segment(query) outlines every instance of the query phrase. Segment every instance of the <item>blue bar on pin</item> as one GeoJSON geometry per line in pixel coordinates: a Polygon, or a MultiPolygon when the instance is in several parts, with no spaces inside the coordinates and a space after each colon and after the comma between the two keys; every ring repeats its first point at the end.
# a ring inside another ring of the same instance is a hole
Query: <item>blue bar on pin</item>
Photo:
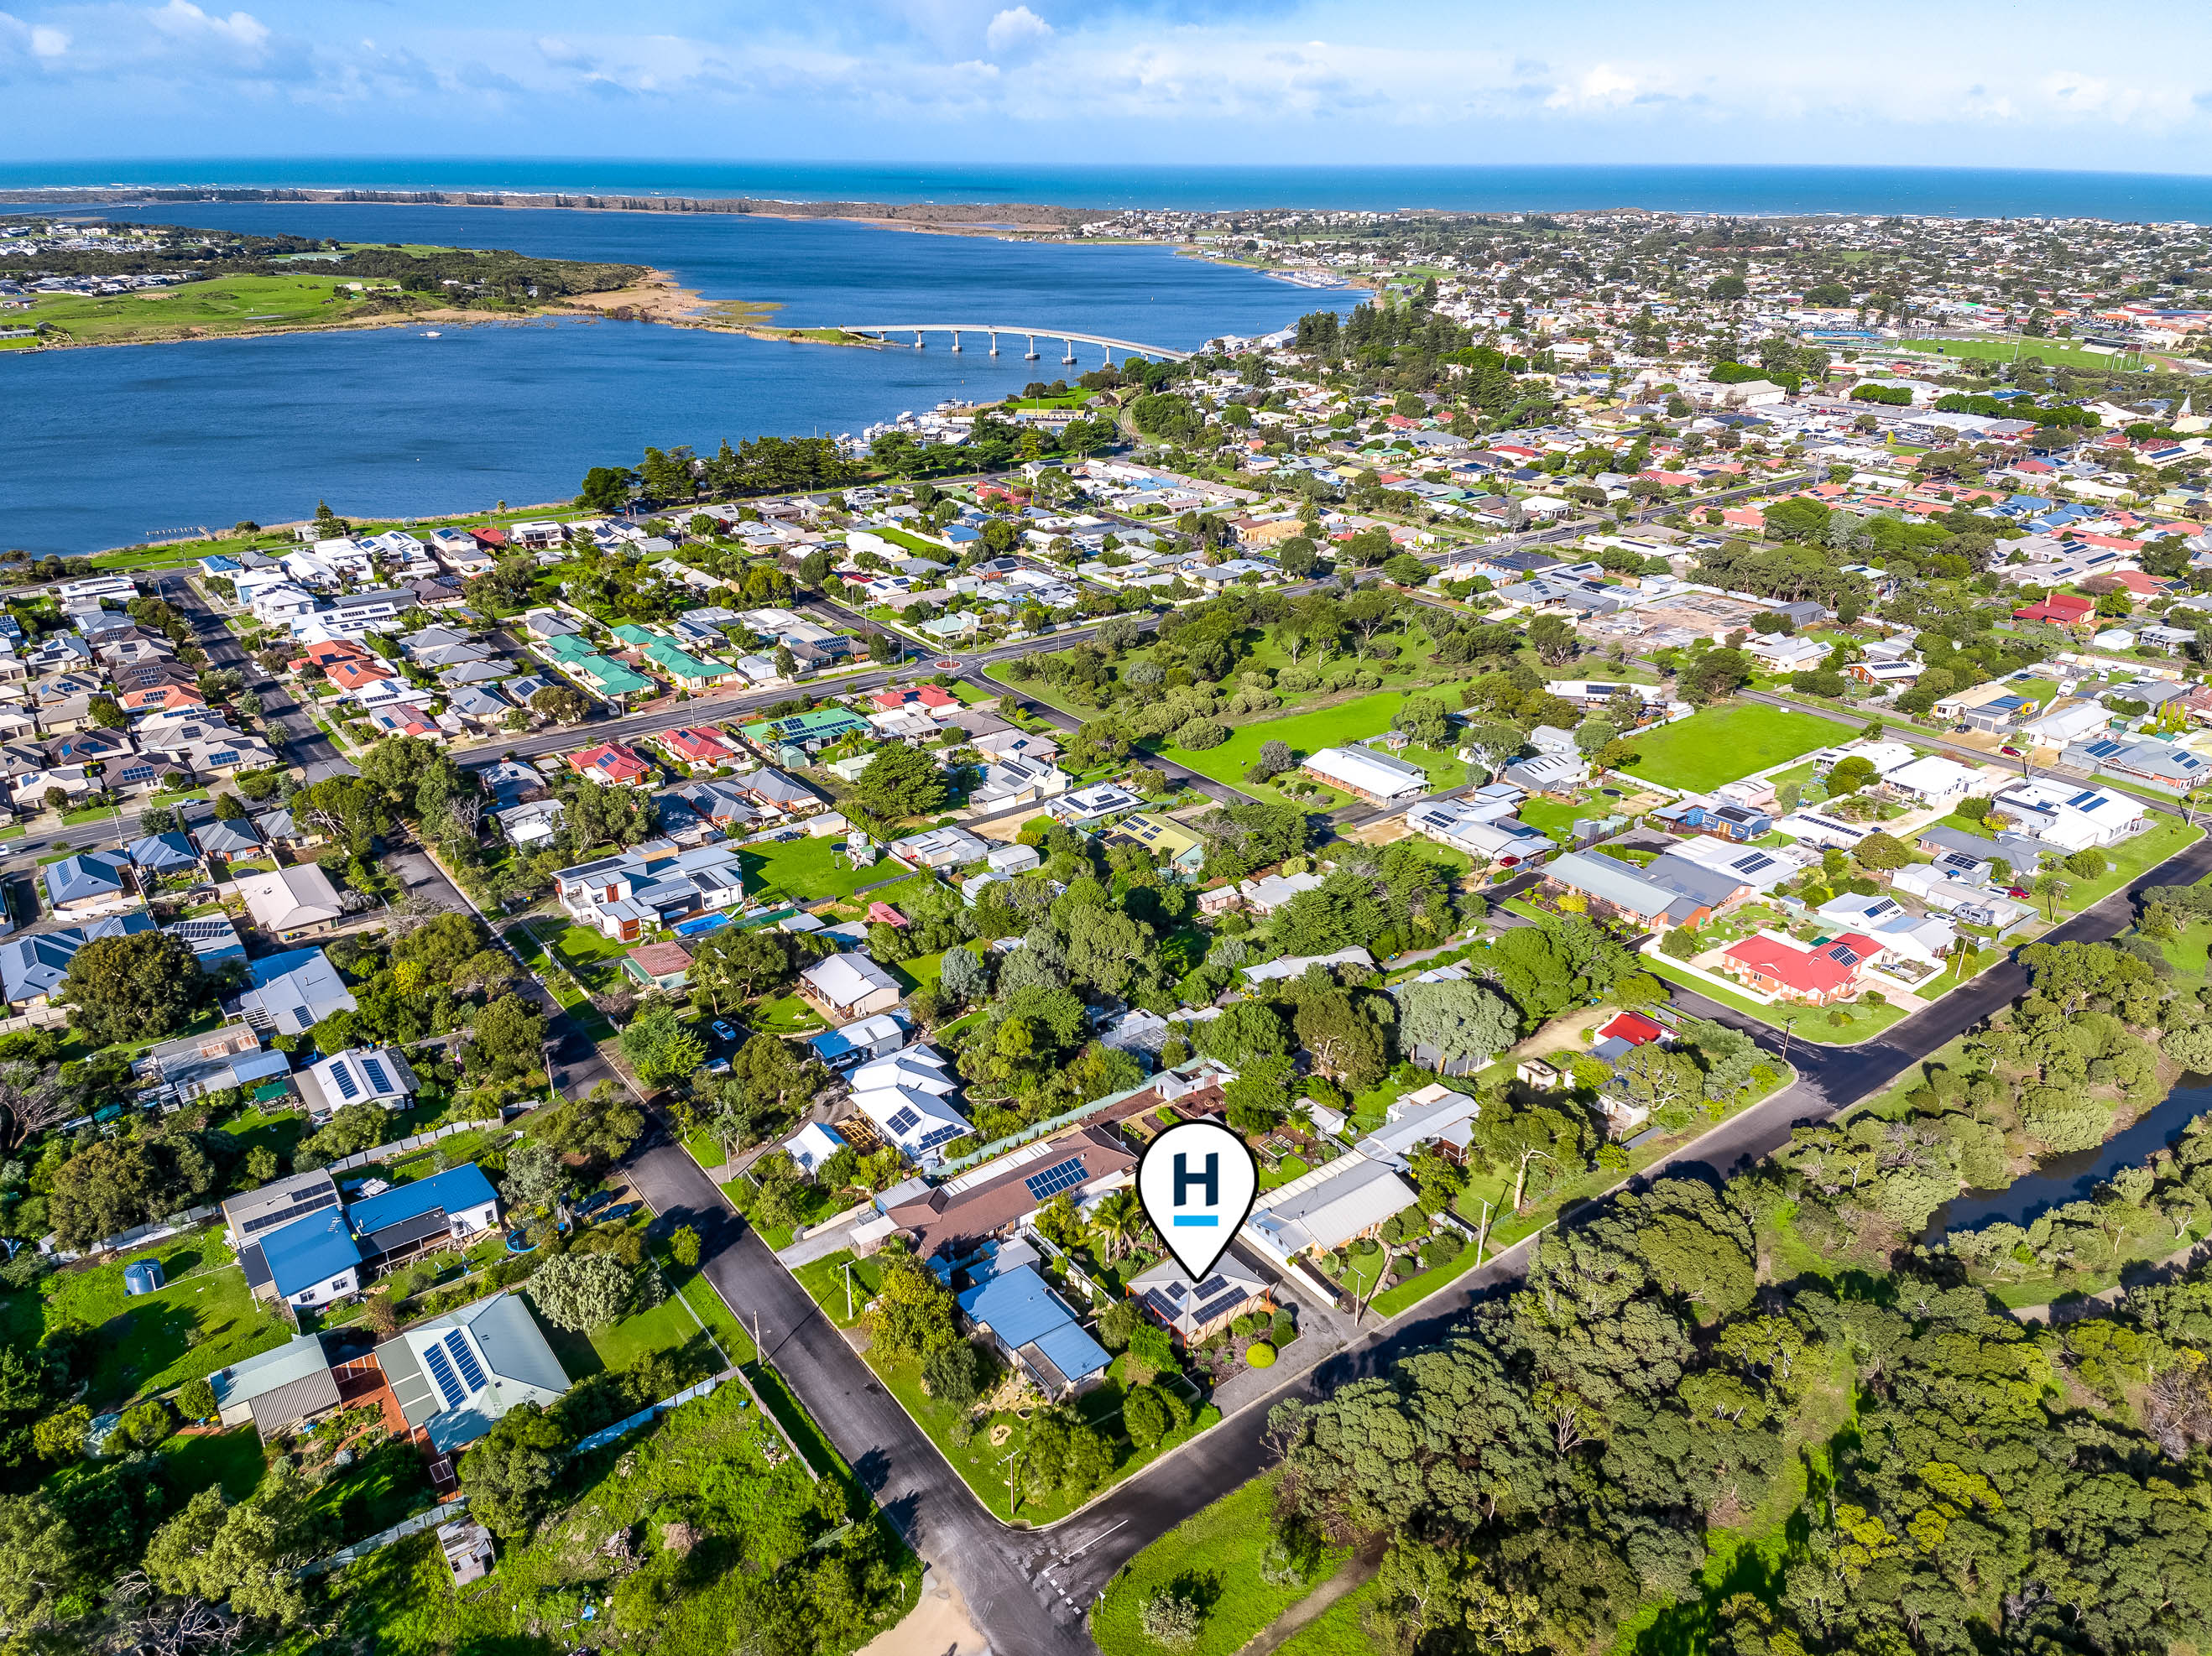
{"type": "Polygon", "coordinates": [[[1171,1222],[1174,1227],[1195,1227],[1213,1228],[1218,1225],[1218,1217],[1212,1216],[1173,1216],[1171,1222]]]}

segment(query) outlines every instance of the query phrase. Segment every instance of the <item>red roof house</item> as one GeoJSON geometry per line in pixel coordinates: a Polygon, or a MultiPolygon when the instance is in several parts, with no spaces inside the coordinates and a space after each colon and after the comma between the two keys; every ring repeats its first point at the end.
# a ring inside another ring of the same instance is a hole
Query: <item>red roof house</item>
{"type": "Polygon", "coordinates": [[[2054,593],[2034,604],[2015,609],[2013,614],[2015,619],[2051,622],[2062,626],[2076,626],[2094,615],[2094,601],[2081,595],[2054,593]]]}
{"type": "Polygon", "coordinates": [[[485,527],[467,531],[481,548],[488,551],[497,551],[504,549],[508,543],[506,531],[495,528],[485,527]]]}
{"type": "Polygon", "coordinates": [[[290,665],[294,672],[310,664],[324,668],[326,672],[338,663],[345,661],[367,661],[375,659],[374,653],[362,645],[347,640],[328,640],[310,645],[290,665]]]}
{"type": "Polygon", "coordinates": [[[1641,1046],[1663,1038],[1668,1032],[1654,1020],[1636,1012],[1624,1011],[1618,1014],[1597,1031],[1596,1040],[1601,1041],[1617,1037],[1633,1046],[1641,1046]]]}
{"type": "Polygon", "coordinates": [[[951,692],[933,684],[910,688],[888,688],[876,692],[871,699],[874,706],[884,711],[904,710],[924,713],[933,718],[944,718],[961,706],[959,699],[951,692]]]}
{"type": "Polygon", "coordinates": [[[196,688],[177,685],[158,685],[126,692],[119,698],[119,706],[132,713],[201,707],[208,704],[196,688]]]}
{"type": "Polygon", "coordinates": [[[720,732],[709,726],[681,727],[661,733],[658,738],[659,744],[678,759],[694,767],[710,768],[730,763],[736,756],[735,751],[720,732]]]}
{"type": "Polygon", "coordinates": [[[620,743],[605,743],[568,755],[568,763],[586,777],[605,785],[638,787],[648,786],[653,773],[652,767],[633,749],[620,743]]]}
{"type": "Polygon", "coordinates": [[[1846,933],[1810,949],[1802,949],[1785,939],[1762,932],[1730,946],[1723,958],[1759,992],[1822,1006],[1850,997],[1859,990],[1863,969],[1880,953],[1880,944],[1860,934],[1846,933]]]}
{"type": "Polygon", "coordinates": [[[395,676],[393,670],[376,661],[346,659],[330,664],[327,668],[327,679],[342,690],[353,691],[395,676]]]}

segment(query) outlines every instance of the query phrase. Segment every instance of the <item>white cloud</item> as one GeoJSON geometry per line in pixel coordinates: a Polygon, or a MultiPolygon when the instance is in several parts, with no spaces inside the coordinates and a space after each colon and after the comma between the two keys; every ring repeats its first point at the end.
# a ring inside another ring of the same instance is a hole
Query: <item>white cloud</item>
{"type": "Polygon", "coordinates": [[[164,7],[143,14],[145,21],[166,34],[181,40],[199,40],[222,43],[257,56],[270,41],[271,31],[251,14],[234,10],[227,19],[213,15],[186,0],[170,0],[164,7]]]}
{"type": "Polygon", "coordinates": [[[58,58],[67,52],[70,41],[70,36],[63,31],[48,26],[33,26],[29,32],[30,48],[34,56],[46,58],[58,58]]]}
{"type": "Polygon", "coordinates": [[[993,53],[1002,54],[1034,51],[1054,36],[1052,27],[1024,5],[998,12],[991,20],[985,31],[985,44],[993,53]]]}

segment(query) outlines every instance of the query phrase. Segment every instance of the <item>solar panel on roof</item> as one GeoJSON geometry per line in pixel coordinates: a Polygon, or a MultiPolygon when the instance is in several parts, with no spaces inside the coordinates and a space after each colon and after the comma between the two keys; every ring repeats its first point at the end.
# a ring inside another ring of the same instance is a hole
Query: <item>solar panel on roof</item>
{"type": "Polygon", "coordinates": [[[423,1348],[423,1356],[433,1378],[448,1408],[459,1408],[465,1401],[467,1393],[461,1386],[442,1348],[435,1343],[423,1348]]]}
{"type": "Polygon", "coordinates": [[[1848,967],[1857,964],[1859,958],[1856,953],[1847,946],[1838,943],[1826,952],[1838,963],[1848,967]]]}
{"type": "Polygon", "coordinates": [[[348,1065],[341,1062],[332,1065],[331,1073],[344,1099],[350,1101],[359,1096],[360,1089],[348,1065]]]}
{"type": "Polygon", "coordinates": [[[895,1135],[903,1135],[918,1124],[921,1119],[919,1113],[908,1106],[902,1106],[885,1123],[886,1131],[895,1135]]]}
{"type": "Polygon", "coordinates": [[[949,1124],[933,1129],[921,1140],[919,1148],[924,1149],[933,1149],[962,1135],[965,1130],[958,1124],[949,1124]]]}
{"type": "Polygon", "coordinates": [[[1033,1198],[1042,1204],[1058,1193],[1082,1183],[1085,1176],[1085,1163],[1079,1156],[1065,1161],[1024,1179],[1024,1186],[1033,1198]]]}
{"type": "Polygon", "coordinates": [[[1204,1298],[1210,1297],[1217,1294],[1227,1285],[1225,1277],[1217,1272],[1197,1286],[1194,1291],[1198,1297],[1204,1298]]]}
{"type": "Polygon", "coordinates": [[[1247,1296],[1240,1291],[1232,1290],[1202,1305],[1193,1313],[1194,1321],[1200,1324],[1211,1321],[1233,1307],[1242,1303],[1247,1296]]]}
{"type": "Polygon", "coordinates": [[[372,1084],[380,1094],[389,1093],[395,1090],[380,1060],[374,1059],[363,1059],[362,1065],[372,1084]]]}
{"type": "Polygon", "coordinates": [[[1145,1296],[1146,1302],[1164,1320],[1172,1323],[1181,1315],[1181,1307],[1169,1301],[1158,1289],[1148,1289],[1145,1296]]]}
{"type": "Polygon", "coordinates": [[[1773,865],[1774,860],[1762,852],[1742,860],[1735,865],[1737,872],[1747,876],[1759,874],[1773,865]]]}
{"type": "Polygon", "coordinates": [[[484,1388],[486,1379],[482,1368],[460,1331],[456,1329],[447,1335],[441,1344],[453,1360],[470,1392],[484,1388]]]}
{"type": "Polygon", "coordinates": [[[2096,800],[2100,795],[2093,790],[2083,792],[2066,802],[2070,808],[2079,808],[2086,803],[2096,800]]]}

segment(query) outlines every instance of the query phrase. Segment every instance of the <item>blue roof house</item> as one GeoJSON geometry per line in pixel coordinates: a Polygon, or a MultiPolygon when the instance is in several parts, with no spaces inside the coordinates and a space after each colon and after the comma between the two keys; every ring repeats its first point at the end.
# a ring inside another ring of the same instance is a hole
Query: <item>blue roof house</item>
{"type": "Polygon", "coordinates": [[[475,1238],[498,1225],[496,1192],[478,1167],[471,1162],[382,1192],[350,1205],[346,1212],[362,1258],[387,1262],[398,1257],[475,1238]]]}
{"type": "Polygon", "coordinates": [[[58,929],[0,942],[0,989],[11,1010],[19,1013],[46,1004],[49,998],[63,983],[75,955],[85,943],[101,937],[131,935],[155,929],[152,915],[142,911],[97,919],[81,926],[58,929]]]}
{"type": "Polygon", "coordinates": [[[132,902],[127,879],[128,861],[118,853],[92,852],[69,857],[47,865],[41,872],[47,903],[58,913],[91,913],[114,910],[132,902]]]}
{"type": "Polygon", "coordinates": [[[341,1210],[327,1209],[296,1221],[246,1245],[238,1258],[257,1298],[273,1299],[295,1307],[313,1307],[342,1301],[360,1291],[362,1255],[341,1210]]]}
{"type": "Polygon", "coordinates": [[[957,1296],[961,1310],[1000,1348],[1006,1357],[1026,1371],[1048,1399],[1058,1399],[1091,1388],[1103,1379],[1111,1359],[1032,1266],[1023,1265],[970,1288],[957,1296]]]}
{"type": "Polygon", "coordinates": [[[189,835],[180,831],[172,831],[140,839],[131,843],[125,852],[134,867],[155,879],[198,871],[200,859],[189,835]]]}

